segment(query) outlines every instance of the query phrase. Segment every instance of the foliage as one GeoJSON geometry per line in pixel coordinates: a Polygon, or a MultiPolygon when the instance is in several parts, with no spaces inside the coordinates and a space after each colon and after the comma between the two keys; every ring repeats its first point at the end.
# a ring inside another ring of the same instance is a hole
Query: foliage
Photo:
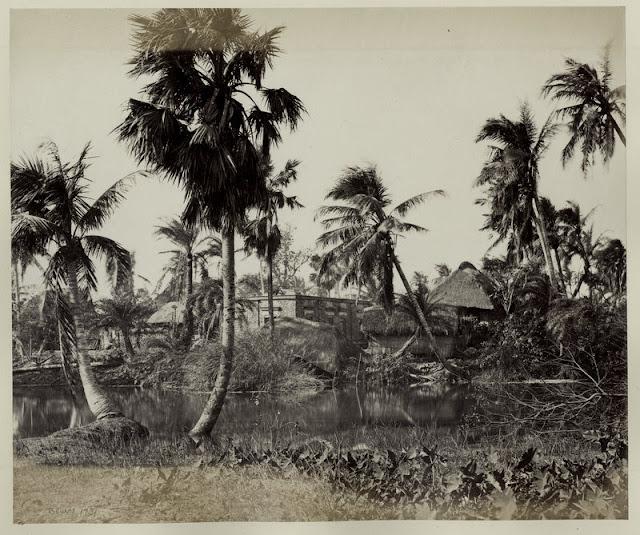
{"type": "Polygon", "coordinates": [[[624,85],[616,88],[609,87],[612,77],[610,68],[609,53],[606,49],[598,69],[570,58],[565,59],[565,70],[550,77],[542,87],[542,94],[549,97],[554,101],[570,101],[567,105],[556,110],[555,114],[561,120],[565,120],[571,137],[562,151],[563,166],[572,158],[578,146],[582,154],[581,169],[585,174],[594,163],[596,153],[600,153],[605,163],[614,155],[616,132],[622,143],[626,146],[626,138],[617,121],[626,123],[626,89],[624,85]]]}
{"type": "Polygon", "coordinates": [[[280,51],[277,40],[282,32],[281,26],[261,33],[251,30],[252,20],[238,9],[162,9],[150,16],[133,16],[132,21],[136,29],[133,38],[135,51],[130,75],[135,78],[153,77],[144,90],[147,101],[130,99],[126,118],[118,128],[119,138],[128,144],[136,158],[184,186],[186,202],[183,221],[193,225],[202,225],[227,232],[244,222],[246,211],[264,198],[266,184],[261,162],[281,139],[280,126],[285,125],[294,130],[305,110],[301,101],[283,88],[268,88],[263,85],[265,75],[280,51]]]}
{"type": "Polygon", "coordinates": [[[323,218],[321,222],[326,231],[317,239],[318,245],[329,249],[324,252],[320,272],[320,276],[333,264],[337,262],[348,266],[343,279],[345,285],[354,284],[360,287],[365,281],[374,280],[381,291],[377,301],[390,311],[394,303],[393,286],[394,248],[396,239],[406,232],[426,232],[425,228],[402,220],[409,210],[422,203],[430,197],[444,195],[443,190],[433,190],[416,195],[402,202],[387,212],[391,201],[389,194],[374,166],[364,168],[347,167],[327,195],[327,198],[344,204],[327,205],[318,209],[318,216],[323,218]]]}
{"type": "Polygon", "coordinates": [[[403,508],[405,517],[411,517],[428,508],[430,518],[484,519],[587,518],[627,518],[626,488],[628,479],[627,462],[627,443],[618,435],[602,436],[595,434],[586,437],[600,444],[601,454],[592,459],[569,460],[550,459],[539,454],[535,448],[528,449],[521,457],[500,462],[496,454],[489,452],[462,465],[454,466],[434,448],[423,445],[404,450],[381,450],[364,447],[353,449],[336,448],[324,440],[279,449],[256,447],[243,449],[231,444],[212,456],[211,464],[234,467],[253,465],[265,465],[286,473],[300,473],[328,479],[337,493],[346,494],[353,493],[380,506],[393,505],[403,508]]]}
{"type": "Polygon", "coordinates": [[[186,226],[180,219],[173,218],[156,227],[155,233],[156,237],[168,239],[175,248],[171,250],[163,251],[163,253],[171,255],[169,261],[165,266],[156,287],[156,291],[160,291],[164,284],[165,279],[169,279],[166,286],[170,291],[173,299],[178,300],[185,297],[187,292],[187,274],[189,270],[199,272],[201,279],[205,279],[209,276],[208,263],[211,258],[221,256],[221,243],[219,238],[214,235],[200,237],[200,230],[186,226]]]}
{"type": "Polygon", "coordinates": [[[304,280],[299,274],[301,269],[307,265],[311,256],[310,249],[305,249],[299,250],[294,247],[292,230],[290,226],[283,226],[280,238],[280,245],[277,253],[274,259],[273,266],[274,287],[280,292],[285,289],[292,289],[300,293],[304,293],[307,286],[304,280]]]}

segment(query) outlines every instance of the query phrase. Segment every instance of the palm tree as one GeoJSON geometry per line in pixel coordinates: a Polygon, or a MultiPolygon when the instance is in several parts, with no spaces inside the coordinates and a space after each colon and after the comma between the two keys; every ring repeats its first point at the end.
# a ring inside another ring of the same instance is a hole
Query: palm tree
{"type": "MultiPolygon", "coordinates": [[[[440,306],[437,301],[432,298],[429,288],[425,281],[421,280],[417,280],[412,287],[413,298],[407,293],[399,295],[396,304],[396,309],[410,317],[419,326],[418,337],[421,330],[419,317],[414,307],[413,302],[417,302],[423,315],[427,319],[432,331],[448,334],[452,330],[452,326],[445,315],[439,314],[440,306]]],[[[446,264],[438,264],[442,266],[446,264]]]]}
{"type": "Polygon", "coordinates": [[[111,327],[119,329],[122,335],[126,351],[129,357],[135,356],[135,352],[131,339],[131,332],[134,327],[154,312],[154,308],[148,303],[143,302],[138,299],[132,294],[121,293],[109,298],[103,299],[97,302],[98,327],[111,327]]]}
{"type": "Polygon", "coordinates": [[[302,102],[284,88],[268,88],[263,85],[264,76],[280,51],[277,41],[284,28],[278,27],[261,33],[251,30],[252,21],[238,9],[163,9],[150,16],[133,16],[135,56],[132,61],[131,76],[153,80],[145,86],[146,101],[130,99],[126,118],[118,128],[120,140],[127,142],[135,157],[184,187],[186,204],[182,219],[186,222],[221,232],[222,240],[223,317],[222,356],[214,388],[190,436],[198,443],[213,429],[223,405],[231,374],[234,346],[235,284],[234,231],[244,228],[247,210],[260,204],[266,193],[266,180],[260,164],[268,157],[271,147],[280,143],[280,125],[295,129],[304,111],[302,102]]]}
{"type": "Polygon", "coordinates": [[[221,241],[215,236],[207,236],[199,238],[200,232],[196,227],[185,225],[181,219],[173,218],[156,227],[155,233],[156,237],[168,239],[175,248],[161,252],[171,254],[171,260],[165,267],[158,283],[158,289],[162,287],[166,277],[170,276],[170,285],[172,292],[178,299],[184,298],[186,303],[184,314],[183,328],[180,345],[185,348],[189,348],[193,337],[193,312],[190,298],[193,293],[194,271],[196,266],[204,277],[208,277],[207,263],[209,258],[215,256],[221,256],[221,241]]]}
{"type": "Polygon", "coordinates": [[[449,265],[445,263],[439,263],[434,266],[438,276],[435,280],[433,284],[437,285],[441,284],[445,279],[451,275],[452,271],[449,265]]]}
{"type": "Polygon", "coordinates": [[[517,205],[517,212],[524,215],[518,226],[522,227],[525,221],[531,221],[534,225],[539,238],[549,279],[553,288],[559,288],[552,259],[544,220],[541,214],[541,202],[538,192],[539,170],[539,162],[557,128],[549,118],[538,132],[529,107],[526,103],[521,106],[519,121],[512,121],[503,115],[487,120],[476,138],[476,142],[487,140],[499,144],[490,146],[490,157],[484,165],[475,186],[487,186],[492,195],[498,195],[508,191],[508,205],[503,205],[507,219],[513,220],[517,215],[510,208],[517,205]]]}
{"type": "Polygon", "coordinates": [[[565,71],[552,75],[543,86],[542,91],[543,96],[548,96],[555,101],[569,101],[568,105],[557,110],[556,115],[566,121],[571,136],[562,153],[562,161],[564,166],[573,156],[578,143],[582,154],[581,170],[585,173],[594,162],[596,152],[600,152],[605,163],[613,156],[615,148],[615,134],[626,147],[626,139],[620,124],[624,125],[626,121],[626,107],[625,103],[626,91],[624,85],[614,88],[610,87],[612,75],[610,67],[609,54],[607,49],[598,69],[570,58],[565,59],[565,71]]]}
{"type": "Polygon", "coordinates": [[[596,266],[600,280],[602,281],[607,292],[610,292],[614,299],[618,300],[623,297],[626,293],[627,266],[626,259],[626,249],[620,240],[616,239],[610,239],[602,244],[600,248],[596,250],[594,254],[596,266]]]}
{"type": "Polygon", "coordinates": [[[112,213],[132,183],[135,173],[120,179],[91,203],[86,194],[89,181],[85,175],[90,144],[86,145],[74,163],[63,163],[56,145],[51,142],[48,146],[48,157],[23,158],[11,165],[12,233],[12,248],[27,255],[49,250],[49,261],[45,273],[45,281],[55,291],[64,370],[71,369],[64,356],[70,354],[78,363],[81,381],[89,408],[97,419],[121,413],[97,381],[85,351],[88,347],[86,317],[89,293],[97,288],[95,267],[92,257],[105,259],[109,270],[116,273],[116,279],[125,278],[130,266],[129,253],[120,244],[106,237],[94,234],[112,213]],[[70,304],[66,303],[65,288],[68,289],[70,304]]]}
{"type": "Polygon", "coordinates": [[[566,266],[576,255],[582,262],[583,270],[573,290],[572,297],[576,297],[585,282],[592,291],[595,280],[592,270],[592,263],[594,259],[594,253],[601,243],[601,237],[594,237],[593,225],[586,226],[588,221],[594,211],[593,209],[583,216],[579,205],[571,201],[567,201],[568,206],[558,211],[557,216],[558,231],[562,244],[563,253],[566,266]]]}
{"type": "MultiPolygon", "coordinates": [[[[402,220],[409,210],[434,196],[443,196],[445,191],[435,190],[422,193],[408,199],[389,210],[390,196],[375,168],[371,167],[347,167],[325,198],[342,203],[321,207],[318,212],[326,231],[316,240],[321,247],[331,247],[324,255],[323,267],[327,267],[342,259],[351,267],[351,272],[360,280],[378,277],[382,272],[385,276],[385,292],[393,291],[393,267],[400,277],[431,350],[443,366],[454,374],[461,375],[459,371],[441,356],[426,317],[405,274],[395,250],[396,239],[406,232],[427,232],[425,228],[402,220]]],[[[391,300],[385,298],[383,302],[392,311],[394,304],[392,292],[391,300]]]]}
{"type": "Polygon", "coordinates": [[[546,197],[541,197],[541,212],[547,232],[550,249],[553,253],[556,264],[557,272],[559,276],[559,281],[564,295],[567,295],[567,288],[565,272],[569,273],[567,262],[560,257],[564,257],[563,238],[561,234],[558,211],[551,201],[546,197]]]}
{"type": "Polygon", "coordinates": [[[283,191],[291,182],[297,180],[297,167],[300,163],[295,160],[289,160],[282,171],[276,175],[271,177],[273,167],[269,164],[267,168],[268,181],[266,194],[258,206],[256,218],[250,221],[245,228],[245,250],[249,252],[254,251],[260,259],[265,259],[267,267],[267,291],[269,326],[272,335],[275,327],[274,318],[273,295],[273,260],[281,245],[281,234],[278,222],[278,211],[286,206],[292,209],[303,207],[294,196],[286,196],[283,191]]]}

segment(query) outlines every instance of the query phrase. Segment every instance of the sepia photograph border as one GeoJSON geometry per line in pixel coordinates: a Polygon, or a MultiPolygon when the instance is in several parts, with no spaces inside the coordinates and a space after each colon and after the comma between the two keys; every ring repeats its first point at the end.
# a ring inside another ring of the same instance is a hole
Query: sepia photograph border
{"type": "Polygon", "coordinates": [[[640,74],[640,1],[552,1],[514,0],[483,2],[377,1],[332,0],[318,1],[301,0],[285,2],[273,0],[255,1],[162,1],[118,0],[106,2],[76,0],[61,2],[8,0],[2,11],[2,91],[3,127],[0,131],[0,144],[4,158],[0,211],[3,226],[0,271],[5,274],[0,282],[1,310],[0,335],[5,347],[0,389],[2,409],[0,415],[3,433],[3,448],[0,463],[0,476],[2,480],[2,495],[0,501],[0,529],[2,533],[122,533],[149,534],[187,532],[191,535],[203,533],[248,533],[255,534],[316,533],[341,533],[358,534],[383,533],[393,530],[404,533],[427,533],[437,530],[438,534],[459,533],[521,533],[525,534],[596,533],[614,532],[618,535],[640,533],[640,471],[639,420],[640,384],[640,315],[638,275],[640,268],[640,213],[636,210],[640,204],[640,158],[637,151],[627,149],[627,232],[629,276],[628,289],[628,343],[629,513],[629,520],[572,521],[369,521],[290,523],[250,522],[186,524],[79,525],[55,524],[13,525],[12,497],[13,493],[13,456],[10,420],[12,386],[9,356],[11,352],[9,204],[10,88],[9,69],[10,9],[94,8],[98,9],[182,7],[196,7],[200,4],[207,7],[286,8],[320,7],[327,8],[354,7],[514,7],[520,6],[560,7],[625,7],[628,137],[632,147],[638,148],[640,136],[640,74]]]}

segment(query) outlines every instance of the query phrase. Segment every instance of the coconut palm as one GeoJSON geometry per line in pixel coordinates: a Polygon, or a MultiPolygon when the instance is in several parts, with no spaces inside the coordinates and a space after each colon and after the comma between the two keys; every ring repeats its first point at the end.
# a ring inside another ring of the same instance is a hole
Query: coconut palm
{"type": "Polygon", "coordinates": [[[595,251],[594,255],[596,267],[601,284],[603,284],[606,292],[610,293],[615,300],[622,298],[626,293],[627,266],[626,259],[626,249],[620,240],[616,239],[610,239],[605,242],[595,251]]]}
{"type": "MultiPolygon", "coordinates": [[[[393,291],[393,267],[400,277],[431,351],[445,368],[456,374],[461,373],[440,355],[430,326],[405,274],[395,250],[396,239],[408,232],[426,232],[426,228],[401,220],[412,208],[421,204],[429,198],[444,195],[444,190],[434,190],[415,195],[389,210],[391,198],[374,166],[364,168],[358,167],[347,167],[325,198],[341,203],[321,207],[318,212],[326,231],[317,240],[319,246],[329,248],[324,255],[323,267],[329,266],[342,259],[351,267],[351,272],[360,279],[375,278],[384,273],[385,294],[389,289],[393,291]]],[[[393,294],[388,308],[393,309],[393,294]]]]}
{"type": "Polygon", "coordinates": [[[592,270],[592,264],[594,260],[594,253],[601,243],[601,237],[594,235],[593,225],[586,225],[595,210],[592,210],[583,215],[579,205],[571,201],[567,201],[567,206],[557,212],[557,218],[558,232],[562,243],[562,247],[566,267],[572,259],[577,257],[582,261],[583,270],[572,293],[572,298],[577,296],[583,284],[587,284],[592,291],[595,281],[595,275],[592,270]]]}
{"type": "Polygon", "coordinates": [[[272,167],[269,163],[266,171],[268,177],[267,191],[257,208],[256,218],[250,221],[246,226],[244,232],[245,251],[250,252],[255,252],[258,257],[266,261],[267,271],[267,291],[269,327],[272,334],[274,330],[273,285],[273,260],[281,245],[281,234],[278,222],[278,211],[286,206],[292,209],[303,207],[294,196],[286,196],[283,190],[293,181],[297,180],[297,167],[300,163],[295,160],[289,160],[285,165],[284,169],[274,176],[272,174],[272,167]]]}
{"type": "Polygon", "coordinates": [[[475,183],[476,186],[487,186],[492,195],[501,195],[505,192],[508,203],[502,203],[503,216],[513,221],[517,213],[520,220],[515,227],[523,227],[528,220],[532,222],[538,235],[545,262],[546,270],[553,288],[559,288],[552,259],[544,220],[541,214],[541,203],[538,191],[539,171],[539,163],[557,129],[550,117],[538,132],[529,107],[526,103],[521,106],[519,119],[514,122],[503,115],[487,120],[476,138],[476,142],[488,140],[498,145],[490,145],[490,155],[475,183]],[[507,204],[519,208],[514,212],[507,204]]]}
{"type": "Polygon", "coordinates": [[[181,345],[186,348],[190,346],[193,335],[193,312],[190,299],[193,292],[194,276],[194,269],[199,269],[201,276],[208,277],[207,263],[210,257],[221,257],[221,243],[219,238],[211,235],[200,238],[200,231],[192,226],[185,225],[183,221],[177,218],[173,218],[156,227],[155,234],[158,238],[164,238],[170,241],[175,248],[162,252],[171,255],[171,260],[164,266],[163,273],[158,282],[157,288],[161,289],[166,277],[170,278],[169,285],[175,298],[179,299],[184,298],[186,302],[181,340],[181,345]]]}
{"type": "Polygon", "coordinates": [[[143,89],[147,100],[130,99],[126,118],[118,128],[120,140],[127,142],[135,157],[184,187],[186,205],[182,218],[188,225],[198,225],[221,232],[222,240],[223,315],[222,354],[215,385],[199,419],[190,434],[197,443],[211,432],[222,408],[230,378],[234,343],[235,287],[234,231],[244,228],[247,210],[258,205],[266,193],[266,182],[261,163],[281,138],[280,129],[282,125],[295,129],[304,111],[302,102],[284,88],[266,88],[262,81],[279,52],[278,39],[284,28],[278,27],[261,33],[251,30],[252,21],[238,9],[163,9],[150,16],[133,16],[135,56],[132,61],[131,76],[152,79],[143,89]]]}
{"type": "MultiPolygon", "coordinates": [[[[90,409],[97,419],[120,413],[96,379],[85,351],[88,347],[86,317],[89,293],[95,290],[97,283],[93,258],[105,259],[109,271],[114,272],[117,280],[125,277],[130,267],[129,252],[118,243],[106,237],[95,234],[113,212],[134,180],[135,174],[120,179],[91,203],[85,192],[90,182],[85,175],[90,144],[86,145],[74,163],[63,163],[56,145],[52,142],[47,145],[48,155],[21,159],[11,165],[12,229],[12,249],[21,251],[28,256],[48,249],[49,259],[45,274],[45,282],[55,290],[62,353],[77,360],[84,393],[90,409]],[[70,303],[65,302],[67,289],[70,303]]],[[[70,364],[63,359],[63,365],[67,371],[70,364]]]]}
{"type": "Polygon", "coordinates": [[[110,298],[102,299],[97,302],[96,310],[98,319],[97,327],[110,327],[117,328],[120,332],[123,338],[125,349],[129,357],[135,356],[135,352],[131,339],[131,331],[145,319],[153,313],[155,309],[151,304],[139,300],[132,294],[121,293],[110,298]]]}
{"type": "Polygon", "coordinates": [[[596,152],[600,152],[605,163],[613,156],[615,148],[615,134],[626,147],[626,139],[621,127],[626,122],[625,85],[614,88],[610,87],[612,75],[610,67],[609,55],[607,49],[598,69],[570,58],[565,59],[565,70],[550,77],[542,87],[542,94],[556,101],[569,101],[567,105],[555,111],[560,120],[567,120],[570,138],[562,152],[562,161],[564,166],[572,158],[578,145],[582,156],[581,169],[585,173],[594,162],[596,152]]]}

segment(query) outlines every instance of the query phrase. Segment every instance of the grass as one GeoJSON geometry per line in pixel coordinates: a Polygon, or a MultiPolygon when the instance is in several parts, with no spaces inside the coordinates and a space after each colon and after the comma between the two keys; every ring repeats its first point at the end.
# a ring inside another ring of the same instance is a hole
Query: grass
{"type": "MultiPolygon", "coordinates": [[[[236,341],[230,391],[292,392],[317,391],[325,389],[325,382],[311,374],[301,365],[295,362],[295,353],[284,338],[276,336],[272,339],[267,330],[259,330],[240,334],[236,341]]],[[[135,383],[147,387],[157,387],[196,391],[210,391],[214,383],[222,348],[218,342],[213,342],[186,352],[152,349],[138,355],[127,365],[135,383]]]]}

